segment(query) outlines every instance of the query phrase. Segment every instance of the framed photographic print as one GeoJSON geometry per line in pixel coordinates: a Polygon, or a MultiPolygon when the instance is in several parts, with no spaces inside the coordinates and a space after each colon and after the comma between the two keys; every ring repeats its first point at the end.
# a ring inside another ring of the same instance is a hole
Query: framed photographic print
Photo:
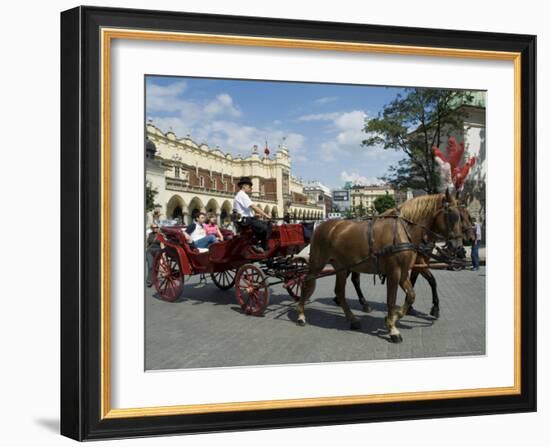
{"type": "Polygon", "coordinates": [[[536,347],[535,36],[137,10],[80,7],[61,13],[62,328],[61,433],[78,440],[536,411],[536,347]]]}

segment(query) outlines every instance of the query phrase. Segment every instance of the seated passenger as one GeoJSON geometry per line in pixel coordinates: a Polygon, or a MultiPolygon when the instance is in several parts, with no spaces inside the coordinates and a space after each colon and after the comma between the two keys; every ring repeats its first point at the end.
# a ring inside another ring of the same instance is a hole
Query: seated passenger
{"type": "Polygon", "coordinates": [[[217,241],[216,237],[212,235],[207,235],[206,231],[204,227],[204,223],[206,218],[206,214],[200,211],[195,217],[195,221],[187,227],[183,232],[184,237],[189,244],[197,248],[207,248],[213,243],[217,241]]]}
{"type": "Polygon", "coordinates": [[[220,229],[218,225],[217,224],[217,219],[215,214],[210,212],[207,216],[207,221],[204,225],[205,230],[207,235],[214,235],[217,239],[219,241],[223,241],[224,239],[220,229]]]}

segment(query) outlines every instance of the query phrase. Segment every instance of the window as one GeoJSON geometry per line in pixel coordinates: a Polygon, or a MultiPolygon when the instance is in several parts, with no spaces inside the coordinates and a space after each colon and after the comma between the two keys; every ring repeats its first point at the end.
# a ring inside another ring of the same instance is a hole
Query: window
{"type": "Polygon", "coordinates": [[[177,166],[175,166],[174,169],[174,174],[175,178],[179,178],[180,176],[180,168],[177,166]]]}
{"type": "Polygon", "coordinates": [[[212,184],[212,188],[215,190],[217,190],[217,179],[213,179],[212,184]]]}
{"type": "Polygon", "coordinates": [[[199,179],[199,185],[200,187],[204,187],[204,176],[200,176],[199,179]]]}

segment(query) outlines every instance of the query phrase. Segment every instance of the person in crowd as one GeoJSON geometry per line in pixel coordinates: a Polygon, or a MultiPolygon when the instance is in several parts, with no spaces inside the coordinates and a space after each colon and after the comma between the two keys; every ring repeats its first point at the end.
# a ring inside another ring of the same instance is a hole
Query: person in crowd
{"type": "Polygon", "coordinates": [[[159,228],[158,224],[154,223],[150,227],[151,232],[147,235],[146,250],[146,254],[147,274],[146,283],[147,287],[151,287],[153,285],[152,278],[152,272],[154,260],[156,256],[161,250],[160,242],[157,238],[159,228]]]}
{"type": "Polygon", "coordinates": [[[479,270],[480,263],[479,256],[479,248],[481,240],[481,225],[477,222],[475,218],[472,218],[472,228],[474,235],[474,240],[472,244],[471,254],[472,264],[472,270],[475,271],[479,270]]]}
{"type": "Polygon", "coordinates": [[[257,252],[267,251],[267,242],[270,232],[270,227],[269,223],[259,219],[260,216],[270,220],[270,216],[265,213],[259,206],[253,203],[249,196],[252,191],[252,180],[248,177],[241,177],[238,183],[239,190],[234,199],[234,213],[239,216],[238,225],[241,227],[250,227],[256,236],[260,245],[259,247],[253,247],[257,252]]]}
{"type": "Polygon", "coordinates": [[[152,217],[153,224],[160,224],[161,216],[162,218],[160,209],[157,208],[153,210],[152,217]]]}

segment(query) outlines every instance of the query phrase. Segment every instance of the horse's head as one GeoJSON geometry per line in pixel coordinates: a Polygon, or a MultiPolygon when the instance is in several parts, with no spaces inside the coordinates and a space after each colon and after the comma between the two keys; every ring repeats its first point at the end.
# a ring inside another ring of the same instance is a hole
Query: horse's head
{"type": "Polygon", "coordinates": [[[463,244],[463,232],[462,211],[458,200],[450,194],[448,188],[441,200],[440,208],[435,215],[432,226],[432,231],[442,236],[446,239],[448,248],[454,253],[461,251],[463,244]]]}
{"type": "Polygon", "coordinates": [[[471,245],[475,239],[475,235],[472,222],[471,216],[468,210],[465,205],[461,204],[459,209],[460,210],[462,225],[463,241],[464,245],[471,245]]]}

